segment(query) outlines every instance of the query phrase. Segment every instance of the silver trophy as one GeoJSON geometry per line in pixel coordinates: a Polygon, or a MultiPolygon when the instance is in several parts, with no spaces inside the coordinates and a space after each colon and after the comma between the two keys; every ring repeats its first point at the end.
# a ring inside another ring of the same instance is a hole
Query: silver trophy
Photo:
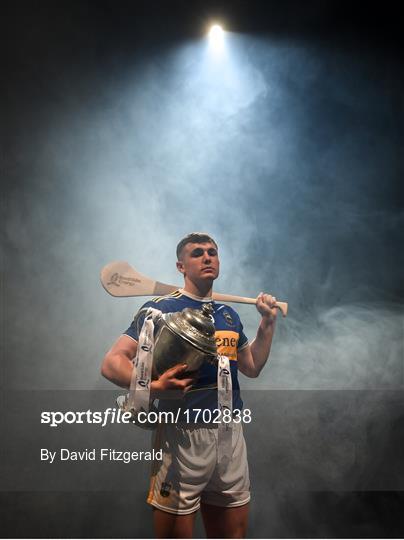
{"type": "MultiPolygon", "coordinates": [[[[195,372],[206,362],[217,365],[217,352],[213,314],[213,306],[209,303],[205,303],[201,309],[186,308],[180,312],[160,314],[154,321],[155,329],[154,333],[155,343],[153,357],[153,378],[157,378],[170,368],[179,363],[184,363],[188,366],[186,372],[195,372]]],[[[136,316],[134,322],[139,325],[141,316],[148,310],[144,307],[136,316]]],[[[140,327],[137,331],[140,335],[140,327]]]]}
{"type": "MultiPolygon", "coordinates": [[[[199,309],[186,308],[180,312],[160,314],[154,320],[154,344],[152,375],[153,380],[178,363],[187,363],[186,373],[195,372],[206,362],[217,366],[218,361],[213,314],[213,308],[210,303],[206,303],[199,309]]],[[[140,427],[147,429],[154,429],[156,425],[148,421],[139,423],[136,412],[129,407],[129,394],[118,396],[116,403],[122,411],[132,413],[133,422],[140,427]]],[[[144,308],[139,311],[134,320],[140,336],[140,323],[143,314],[147,314],[148,308],[144,308]]],[[[150,411],[158,411],[152,404],[150,411]]]]}

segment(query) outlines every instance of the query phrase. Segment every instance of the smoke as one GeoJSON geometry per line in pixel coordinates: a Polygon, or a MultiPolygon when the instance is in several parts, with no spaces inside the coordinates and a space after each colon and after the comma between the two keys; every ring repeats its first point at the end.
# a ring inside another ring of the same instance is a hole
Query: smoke
{"type": "MultiPolygon", "coordinates": [[[[282,388],[361,388],[402,386],[402,321],[397,300],[400,289],[396,247],[404,218],[392,202],[399,165],[397,127],[392,116],[391,99],[398,91],[394,72],[361,53],[348,59],[343,52],[301,43],[272,42],[228,34],[226,55],[214,59],[200,41],[122,66],[106,79],[101,68],[82,72],[78,88],[55,82],[51,88],[58,101],[34,97],[29,120],[35,136],[22,138],[11,175],[6,224],[6,247],[9,257],[7,343],[10,383],[15,388],[91,388],[106,384],[98,376],[100,360],[112,342],[128,325],[143,299],[116,300],[105,295],[98,282],[99,269],[112,259],[126,259],[143,273],[165,282],[182,284],[175,267],[174,251],[177,240],[191,230],[207,230],[219,241],[222,269],[217,291],[253,296],[263,289],[290,303],[290,317],[279,321],[270,364],[260,379],[244,382],[249,387],[282,388]]],[[[254,338],[258,317],[251,305],[238,308],[250,340],[254,338]]]]}
{"type": "Polygon", "coordinates": [[[259,378],[253,381],[245,380],[245,385],[250,388],[271,389],[295,389],[320,390],[337,389],[356,390],[365,389],[386,390],[403,389],[403,318],[398,306],[389,306],[380,304],[368,305],[345,304],[316,313],[308,311],[304,316],[298,319],[291,317],[286,321],[279,321],[277,325],[284,325],[274,343],[269,363],[259,378]]]}
{"type": "MultiPolygon", "coordinates": [[[[4,125],[9,128],[6,151],[4,223],[1,251],[5,268],[3,376],[7,457],[4,461],[6,484],[21,492],[4,498],[10,529],[38,526],[38,514],[50,501],[40,490],[52,489],[52,526],[81,535],[86,522],[112,532],[111,536],[133,534],[133,485],[139,502],[147,482],[144,469],[128,470],[79,468],[44,473],[35,453],[40,446],[122,445],[122,449],[147,447],[146,435],[113,428],[110,432],[81,430],[79,425],[54,433],[38,429],[39,410],[95,410],[112,405],[115,388],[98,373],[103,355],[128,325],[145,298],[113,299],[100,287],[100,267],[113,260],[126,259],[141,272],[164,282],[182,284],[175,267],[175,243],[192,230],[208,231],[219,243],[222,271],[215,290],[252,297],[263,289],[290,303],[288,318],[278,320],[270,359],[257,380],[240,376],[245,407],[251,407],[254,421],[245,428],[254,498],[250,523],[251,536],[370,535],[398,529],[403,475],[403,337],[402,234],[404,218],[397,191],[402,177],[402,81],[399,61],[383,47],[364,46],[359,35],[347,43],[343,34],[325,39],[260,38],[227,33],[225,54],[213,57],[203,41],[169,43],[162,37],[166,19],[145,18],[136,6],[136,17],[126,17],[124,6],[111,9],[104,2],[96,9],[84,2],[67,10],[48,6],[19,10],[13,29],[13,62],[7,71],[4,125]],[[66,490],[95,490],[81,497],[87,515],[70,520],[76,504],[66,490]],[[99,509],[112,504],[122,518],[113,520],[99,509]],[[11,506],[29,521],[15,520],[11,506]],[[87,519],[88,512],[102,518],[96,524],[87,519]],[[114,495],[94,492],[107,486],[114,495]]],[[[248,339],[253,340],[260,318],[253,306],[237,305],[248,339]]],[[[319,11],[317,5],[303,9],[306,22],[319,11]]],[[[138,520],[138,534],[148,535],[146,525],[138,520]]],[[[173,9],[170,25],[177,30],[177,16],[173,9]]],[[[298,27],[296,5],[292,18],[298,27]]]]}

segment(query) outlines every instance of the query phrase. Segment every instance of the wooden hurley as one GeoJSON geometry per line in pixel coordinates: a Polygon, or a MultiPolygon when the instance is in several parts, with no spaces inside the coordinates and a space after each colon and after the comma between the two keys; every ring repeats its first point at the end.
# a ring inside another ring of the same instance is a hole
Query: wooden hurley
{"type": "MultiPolygon", "coordinates": [[[[116,261],[108,264],[102,268],[100,277],[102,285],[107,292],[115,297],[157,296],[161,296],[169,294],[180,288],[178,286],[166,284],[154,280],[141,274],[125,261],[116,261]]],[[[256,304],[256,298],[251,298],[213,292],[212,295],[213,300],[223,302],[252,304],[256,304]]],[[[288,303],[276,301],[276,305],[281,311],[283,316],[286,317],[288,309],[288,303]]]]}

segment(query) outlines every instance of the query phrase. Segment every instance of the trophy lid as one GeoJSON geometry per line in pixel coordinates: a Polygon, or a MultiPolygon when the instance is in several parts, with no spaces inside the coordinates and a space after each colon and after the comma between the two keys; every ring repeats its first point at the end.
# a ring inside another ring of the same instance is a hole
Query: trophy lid
{"type": "Polygon", "coordinates": [[[209,355],[215,356],[217,352],[215,337],[215,331],[213,315],[213,307],[211,303],[205,303],[201,309],[186,308],[180,312],[169,313],[163,315],[163,319],[172,332],[189,342],[196,348],[209,355]]]}

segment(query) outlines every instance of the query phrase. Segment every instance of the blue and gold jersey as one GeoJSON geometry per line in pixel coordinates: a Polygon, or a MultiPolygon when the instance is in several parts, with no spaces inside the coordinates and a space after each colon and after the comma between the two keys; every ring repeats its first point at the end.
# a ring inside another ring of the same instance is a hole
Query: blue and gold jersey
{"type": "MultiPolygon", "coordinates": [[[[201,308],[203,303],[210,302],[214,310],[213,315],[216,332],[215,336],[218,353],[227,356],[230,360],[233,394],[233,408],[241,410],[243,405],[240,395],[240,389],[238,379],[237,352],[248,345],[248,340],[243,331],[243,327],[237,312],[229,306],[214,302],[210,299],[199,299],[180,289],[168,295],[156,298],[146,303],[141,307],[151,307],[166,313],[177,312],[187,308],[201,308]]],[[[185,395],[180,407],[189,409],[192,414],[192,408],[217,410],[217,367],[205,362],[200,369],[198,378],[192,389],[185,395]]],[[[139,337],[136,325],[132,324],[124,333],[138,342],[139,337]]],[[[171,409],[173,405],[172,400],[160,400],[159,409],[171,409]]]]}

